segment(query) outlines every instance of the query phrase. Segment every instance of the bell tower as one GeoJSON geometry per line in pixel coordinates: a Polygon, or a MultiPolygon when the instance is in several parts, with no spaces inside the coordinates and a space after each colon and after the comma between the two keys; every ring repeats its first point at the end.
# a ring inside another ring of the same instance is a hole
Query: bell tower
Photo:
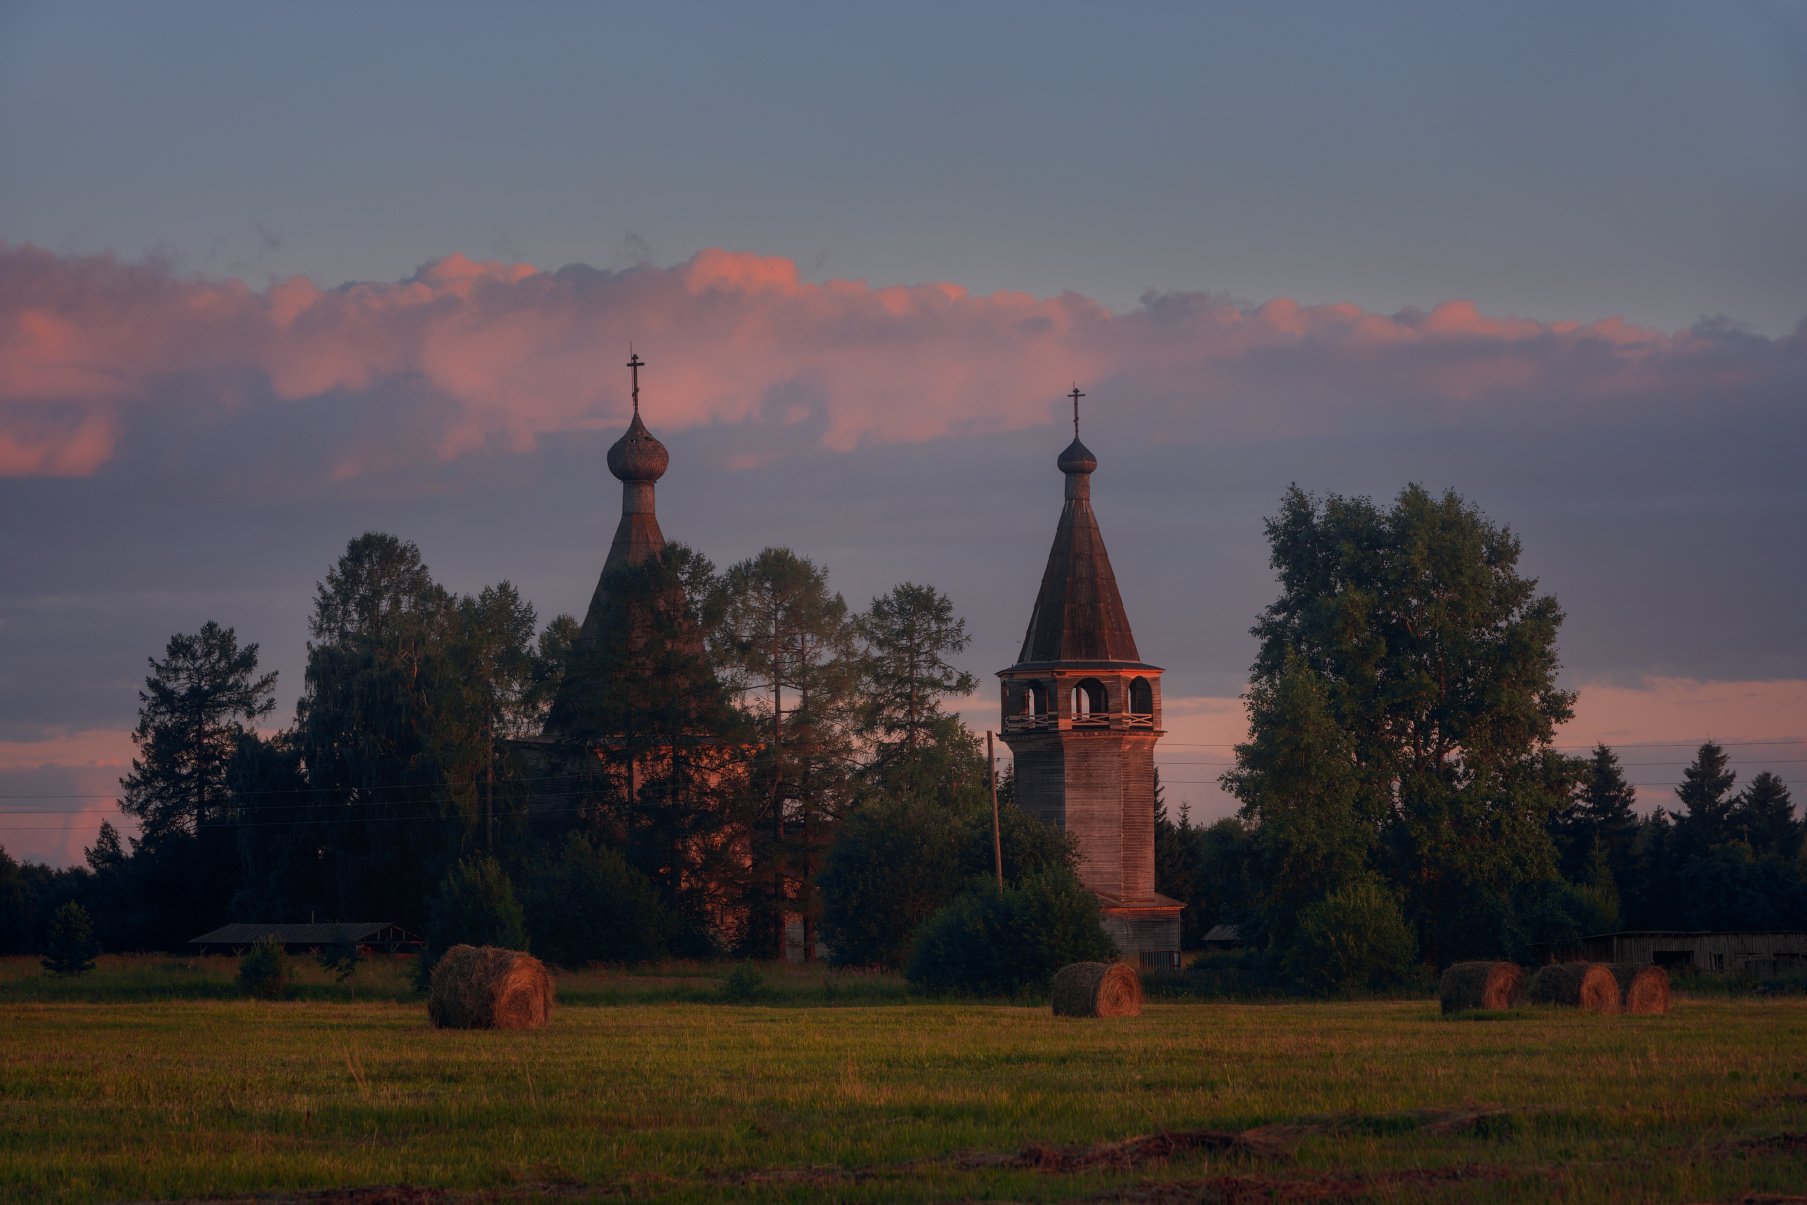
{"type": "Polygon", "coordinates": [[[1068,832],[1080,848],[1080,880],[1099,897],[1105,928],[1124,955],[1136,955],[1144,965],[1177,965],[1182,904],[1154,892],[1154,747],[1161,735],[1160,669],[1140,658],[1091,503],[1091,476],[1099,463],[1078,437],[1078,402],[1084,395],[1074,387],[1074,438],[1056,462],[1065,479],[1064,503],[1044,574],[1017,663],[1001,672],[1002,736],[1014,756],[1019,805],[1031,814],[1068,832]]]}

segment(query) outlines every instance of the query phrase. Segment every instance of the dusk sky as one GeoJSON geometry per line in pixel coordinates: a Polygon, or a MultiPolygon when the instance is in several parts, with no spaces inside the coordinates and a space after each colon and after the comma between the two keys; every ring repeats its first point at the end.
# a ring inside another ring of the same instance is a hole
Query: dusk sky
{"type": "Polygon", "coordinates": [[[1409,482],[1456,490],[1523,538],[1523,568],[1564,605],[1563,678],[1581,697],[1563,745],[1615,744],[1648,806],[1664,802],[1701,739],[1726,741],[1742,780],[1765,768],[1807,791],[1807,4],[978,5],[530,7],[0,3],[0,842],[17,857],[78,862],[127,768],[145,658],[212,618],[260,645],[287,720],[299,690],[312,588],[353,536],[382,529],[411,540],[450,589],[512,579],[546,618],[586,606],[620,508],[603,456],[626,422],[628,342],[644,357],[643,415],[673,456],[657,495],[663,530],[726,565],[778,544],[817,560],[854,607],[902,579],[937,585],[968,619],[983,693],[963,710],[976,729],[996,725],[994,672],[1015,659],[1060,508],[1068,388],[1085,390],[1084,438],[1099,459],[1093,499],[1143,655],[1166,668],[1168,797],[1210,817],[1231,809],[1213,783],[1238,736],[1254,616],[1275,594],[1261,525],[1288,486],[1389,499],[1409,482]]]}

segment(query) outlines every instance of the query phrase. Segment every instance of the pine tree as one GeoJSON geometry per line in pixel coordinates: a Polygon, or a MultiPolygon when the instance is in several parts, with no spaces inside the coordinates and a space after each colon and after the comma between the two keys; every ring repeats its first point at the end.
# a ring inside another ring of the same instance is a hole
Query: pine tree
{"type": "Polygon", "coordinates": [[[768,549],[729,570],[723,581],[722,623],[715,633],[720,663],[734,669],[763,744],[754,764],[755,792],[765,798],[768,810],[764,825],[754,831],[753,863],[770,887],[754,921],[755,934],[772,954],[782,956],[786,913],[801,914],[806,958],[814,955],[816,907],[814,876],[821,853],[832,839],[834,824],[846,803],[851,753],[850,719],[857,676],[853,629],[842,597],[829,589],[826,571],[787,549],[768,549]]]}
{"type": "Polygon", "coordinates": [[[1625,780],[1619,758],[1614,751],[1602,743],[1593,750],[1577,795],[1577,814],[1581,822],[1579,835],[1586,838],[1586,867],[1572,867],[1565,857],[1564,870],[1574,882],[1591,881],[1594,871],[1593,863],[1596,849],[1600,851],[1610,869],[1616,890],[1622,893],[1631,873],[1632,849],[1636,839],[1639,821],[1635,810],[1636,788],[1625,780]]]}
{"type": "Polygon", "coordinates": [[[952,665],[948,658],[964,651],[970,642],[964,620],[954,614],[952,601],[933,587],[904,583],[877,597],[855,623],[859,644],[860,699],[857,730],[870,752],[860,776],[867,788],[882,795],[916,799],[958,809],[978,802],[990,789],[976,741],[964,725],[941,708],[945,698],[968,695],[977,688],[977,677],[952,665]]]}

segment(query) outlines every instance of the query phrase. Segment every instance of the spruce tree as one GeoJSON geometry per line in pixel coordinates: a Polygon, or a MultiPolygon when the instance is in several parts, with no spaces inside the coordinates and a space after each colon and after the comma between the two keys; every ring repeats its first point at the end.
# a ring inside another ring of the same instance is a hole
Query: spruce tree
{"type": "Polygon", "coordinates": [[[1683,808],[1676,821],[1676,834],[1686,857],[1700,857],[1709,849],[1736,837],[1731,824],[1731,816],[1735,800],[1730,793],[1738,775],[1728,769],[1729,759],[1724,749],[1715,742],[1709,741],[1699,747],[1694,762],[1684,769],[1682,782],[1674,791],[1683,808]]]}
{"type": "Polygon", "coordinates": [[[1785,782],[1772,772],[1764,771],[1755,776],[1734,801],[1729,820],[1730,829],[1747,843],[1759,857],[1774,857],[1791,863],[1799,857],[1803,839],[1803,828],[1795,816],[1790,792],[1785,782]]]}
{"type": "Polygon", "coordinates": [[[68,901],[56,912],[49,927],[45,951],[40,963],[47,973],[58,976],[78,976],[93,970],[99,949],[94,937],[94,928],[88,912],[76,901],[68,901]]]}

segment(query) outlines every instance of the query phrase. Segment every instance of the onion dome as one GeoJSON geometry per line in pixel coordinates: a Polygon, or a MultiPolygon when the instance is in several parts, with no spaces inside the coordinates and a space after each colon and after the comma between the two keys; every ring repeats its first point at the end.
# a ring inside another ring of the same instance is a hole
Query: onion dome
{"type": "Polygon", "coordinates": [[[1097,459],[1076,436],[1071,444],[1062,452],[1057,462],[1059,470],[1067,474],[1091,474],[1097,467],[1097,459]]]}
{"type": "Polygon", "coordinates": [[[644,424],[636,410],[627,431],[612,445],[607,454],[607,464],[611,473],[623,482],[656,482],[665,472],[669,463],[669,455],[664,445],[653,436],[644,424]]]}

